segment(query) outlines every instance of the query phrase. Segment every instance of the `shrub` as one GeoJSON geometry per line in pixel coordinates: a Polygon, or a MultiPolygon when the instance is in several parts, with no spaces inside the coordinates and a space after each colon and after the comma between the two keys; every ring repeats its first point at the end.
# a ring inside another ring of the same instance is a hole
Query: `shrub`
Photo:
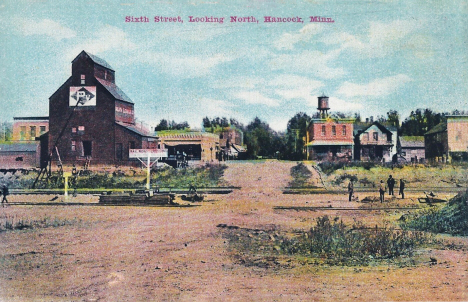
{"type": "Polygon", "coordinates": [[[298,163],[298,164],[290,169],[290,173],[293,178],[293,179],[289,184],[289,186],[294,187],[301,187],[305,185],[310,179],[311,175],[312,177],[312,172],[308,169],[306,165],[305,165],[301,162],[298,163]]]}
{"type": "Polygon", "coordinates": [[[341,169],[349,167],[361,167],[365,169],[365,170],[369,170],[380,165],[379,163],[371,162],[366,162],[355,161],[351,162],[322,162],[318,164],[318,165],[322,171],[326,174],[331,174],[335,171],[341,169]]]}
{"type": "Polygon", "coordinates": [[[437,207],[426,209],[410,215],[405,216],[405,220],[400,223],[402,228],[433,232],[434,233],[446,233],[454,235],[468,235],[468,189],[467,191],[460,193],[449,201],[449,203],[442,207],[437,207]]]}

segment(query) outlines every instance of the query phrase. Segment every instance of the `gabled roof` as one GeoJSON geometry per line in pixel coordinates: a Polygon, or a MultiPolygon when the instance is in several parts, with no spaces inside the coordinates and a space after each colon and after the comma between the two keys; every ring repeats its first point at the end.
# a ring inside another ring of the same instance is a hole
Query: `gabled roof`
{"type": "Polygon", "coordinates": [[[155,136],[143,131],[143,130],[138,128],[133,125],[124,123],[117,121],[115,121],[116,124],[124,128],[141,136],[146,137],[157,138],[159,137],[155,136]]]}
{"type": "Polygon", "coordinates": [[[434,134],[443,132],[447,131],[447,124],[446,122],[442,122],[435,126],[423,135],[425,135],[434,134]]]}
{"type": "Polygon", "coordinates": [[[77,58],[83,53],[87,55],[94,63],[106,68],[112,71],[115,71],[105,60],[98,57],[83,50],[72,62],[73,64],[77,58]]]}
{"type": "Polygon", "coordinates": [[[424,136],[404,136],[400,137],[400,143],[402,148],[423,148],[425,147],[424,140],[424,136]]]}
{"type": "Polygon", "coordinates": [[[378,127],[380,131],[381,131],[388,134],[392,134],[391,130],[390,130],[385,126],[376,121],[365,127],[360,131],[358,131],[358,135],[367,131],[370,127],[374,126],[374,125],[378,127]]]}
{"type": "Polygon", "coordinates": [[[36,152],[37,148],[38,142],[34,141],[34,142],[15,143],[7,144],[0,144],[0,152],[36,152]]]}
{"type": "Polygon", "coordinates": [[[116,99],[127,102],[133,104],[133,103],[129,97],[114,83],[109,82],[99,78],[95,77],[95,79],[101,83],[116,99]]]}

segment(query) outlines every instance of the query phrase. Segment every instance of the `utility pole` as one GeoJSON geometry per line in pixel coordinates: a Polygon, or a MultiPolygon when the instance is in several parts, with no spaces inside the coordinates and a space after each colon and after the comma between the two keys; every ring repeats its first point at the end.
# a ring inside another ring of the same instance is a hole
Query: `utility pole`
{"type": "Polygon", "coordinates": [[[294,148],[295,146],[294,150],[296,154],[297,152],[297,140],[299,133],[300,129],[290,129],[295,133],[294,140],[295,138],[295,143],[294,148]]]}

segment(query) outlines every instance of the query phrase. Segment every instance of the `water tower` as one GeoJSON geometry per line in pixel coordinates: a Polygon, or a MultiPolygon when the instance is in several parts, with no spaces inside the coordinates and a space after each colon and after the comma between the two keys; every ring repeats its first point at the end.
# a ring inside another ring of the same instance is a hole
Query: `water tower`
{"type": "Polygon", "coordinates": [[[319,110],[320,114],[321,117],[324,118],[328,116],[328,112],[326,112],[330,109],[329,106],[329,97],[323,95],[318,97],[318,107],[317,109],[319,110]]]}

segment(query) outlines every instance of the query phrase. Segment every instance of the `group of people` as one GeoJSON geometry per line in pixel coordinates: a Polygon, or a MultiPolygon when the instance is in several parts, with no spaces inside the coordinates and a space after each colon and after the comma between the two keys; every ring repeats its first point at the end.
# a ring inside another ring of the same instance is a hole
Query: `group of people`
{"type": "MultiPolygon", "coordinates": [[[[392,176],[393,175],[389,175],[389,177],[387,180],[387,184],[389,192],[389,195],[394,195],[394,189],[396,181],[392,176]]],[[[387,188],[383,180],[381,180],[379,186],[380,202],[382,203],[384,202],[385,194],[387,188]]],[[[354,185],[353,180],[350,180],[348,187],[349,201],[352,201],[352,198],[354,194],[354,185]]],[[[400,179],[399,186],[399,195],[401,195],[402,199],[404,199],[404,195],[405,183],[404,179],[400,179]]]]}

